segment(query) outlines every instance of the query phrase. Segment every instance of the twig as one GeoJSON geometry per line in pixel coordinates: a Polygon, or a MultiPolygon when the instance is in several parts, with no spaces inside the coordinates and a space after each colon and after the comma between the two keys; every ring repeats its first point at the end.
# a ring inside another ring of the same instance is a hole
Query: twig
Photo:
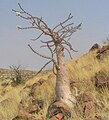
{"type": "Polygon", "coordinates": [[[51,59],[53,58],[45,56],[40,54],[33,49],[30,44],[28,44],[29,48],[36,54],[43,58],[49,59],[53,60],[51,59]]]}
{"type": "Polygon", "coordinates": [[[52,62],[52,60],[51,60],[45,64],[37,73],[36,75],[38,75],[48,64],[52,62]]]}
{"type": "Polygon", "coordinates": [[[33,39],[30,39],[34,41],[40,38],[43,34],[42,32],[37,38],[33,39]]]}

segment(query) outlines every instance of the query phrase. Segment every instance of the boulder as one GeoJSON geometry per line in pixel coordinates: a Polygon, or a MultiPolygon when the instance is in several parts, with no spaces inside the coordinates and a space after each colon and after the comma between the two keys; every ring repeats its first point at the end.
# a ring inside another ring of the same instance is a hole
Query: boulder
{"type": "Polygon", "coordinates": [[[25,119],[30,120],[37,120],[34,115],[33,113],[37,113],[40,109],[39,109],[38,105],[32,104],[31,103],[28,107],[20,109],[17,116],[14,118],[12,119],[15,120],[25,119]]]}
{"type": "Polygon", "coordinates": [[[90,102],[86,102],[84,108],[85,118],[88,120],[93,120],[91,119],[95,118],[96,112],[96,107],[94,102],[92,101],[88,101],[90,102]]]}
{"type": "Polygon", "coordinates": [[[97,51],[97,55],[96,58],[101,59],[108,57],[109,57],[109,45],[105,46],[102,47],[102,48],[97,51]]]}
{"type": "Polygon", "coordinates": [[[96,105],[95,105],[93,93],[92,93],[89,91],[83,93],[79,96],[81,97],[78,102],[80,103],[82,108],[83,108],[84,117],[85,119],[83,120],[97,120],[96,117],[96,105]]]}
{"type": "Polygon", "coordinates": [[[64,117],[68,119],[69,118],[71,117],[71,110],[66,104],[61,101],[56,101],[50,105],[48,109],[48,116],[50,119],[51,120],[57,120],[56,117],[57,115],[60,119],[58,120],[60,120],[64,117]]]}
{"type": "Polygon", "coordinates": [[[97,43],[95,44],[90,48],[89,52],[100,48],[100,44],[99,46],[97,43]]]}
{"type": "Polygon", "coordinates": [[[105,87],[109,88],[109,75],[104,71],[99,71],[99,73],[98,71],[92,79],[92,81],[97,88],[103,88],[105,87]]]}

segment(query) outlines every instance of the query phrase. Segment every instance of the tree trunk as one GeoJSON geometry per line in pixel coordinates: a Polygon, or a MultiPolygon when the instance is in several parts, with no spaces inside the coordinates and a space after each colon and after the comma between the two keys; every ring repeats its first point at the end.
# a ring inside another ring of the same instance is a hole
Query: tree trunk
{"type": "Polygon", "coordinates": [[[68,76],[68,72],[65,64],[64,55],[64,47],[62,45],[58,44],[56,47],[57,62],[57,63],[59,67],[58,71],[57,69],[56,84],[56,98],[57,96],[56,100],[59,101],[61,101],[68,105],[71,109],[72,106],[73,108],[76,103],[76,100],[74,96],[72,94],[70,88],[70,82],[68,76]]]}

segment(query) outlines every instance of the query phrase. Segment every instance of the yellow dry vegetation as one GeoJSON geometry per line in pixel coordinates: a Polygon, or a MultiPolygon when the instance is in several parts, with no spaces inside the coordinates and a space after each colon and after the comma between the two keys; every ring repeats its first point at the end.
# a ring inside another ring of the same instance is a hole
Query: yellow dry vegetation
{"type": "MultiPolygon", "coordinates": [[[[98,116],[99,114],[103,117],[107,116],[106,120],[108,120],[108,115],[107,111],[109,111],[109,91],[106,89],[99,93],[95,88],[91,81],[91,79],[95,74],[96,73],[101,70],[107,72],[105,73],[109,74],[109,57],[107,57],[102,60],[97,60],[96,57],[96,50],[87,53],[80,57],[76,59],[68,61],[67,64],[68,69],[69,73],[69,78],[71,81],[75,81],[74,87],[75,85],[78,89],[80,95],[86,91],[93,93],[94,100],[99,107],[99,109],[97,110],[98,116]]],[[[53,71],[49,70],[41,73],[26,82],[25,85],[21,85],[14,87],[10,86],[12,85],[6,87],[4,90],[2,86],[0,86],[0,120],[10,120],[16,116],[18,112],[19,104],[21,100],[22,99],[26,99],[28,96],[29,89],[23,89],[27,86],[30,86],[37,82],[41,79],[43,78],[45,81],[45,82],[42,87],[39,87],[36,91],[36,95],[37,97],[42,99],[45,101],[44,108],[37,116],[42,119],[45,120],[46,118],[47,109],[49,105],[55,96],[55,75],[51,72],[53,71]],[[7,99],[7,103],[6,101],[7,99]]],[[[77,106],[78,110],[74,113],[73,112],[73,116],[75,116],[75,120],[84,120],[82,113],[83,115],[82,109],[80,105],[77,106]]]]}

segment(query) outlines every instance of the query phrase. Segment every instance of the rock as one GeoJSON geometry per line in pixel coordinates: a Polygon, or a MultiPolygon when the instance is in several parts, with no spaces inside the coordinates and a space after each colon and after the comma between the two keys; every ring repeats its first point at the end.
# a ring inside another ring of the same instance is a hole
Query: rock
{"type": "Polygon", "coordinates": [[[33,98],[32,103],[36,105],[37,104],[40,109],[43,109],[44,105],[44,100],[40,100],[42,99],[38,100],[40,99],[34,99],[33,98]]]}
{"type": "Polygon", "coordinates": [[[88,101],[90,102],[86,102],[84,107],[84,111],[86,119],[89,120],[93,120],[91,119],[95,118],[96,108],[95,103],[92,101],[88,101]]]}
{"type": "Polygon", "coordinates": [[[32,117],[32,115],[25,110],[21,109],[23,110],[19,110],[19,112],[17,118],[20,118],[27,119],[32,117]]]}
{"type": "Polygon", "coordinates": [[[92,79],[92,81],[97,88],[101,88],[105,87],[109,88],[109,75],[107,75],[105,71],[103,72],[104,71],[99,71],[99,73],[98,71],[92,79]]]}
{"type": "Polygon", "coordinates": [[[84,93],[83,94],[83,99],[82,97],[83,102],[86,102],[93,101],[93,94],[90,92],[86,92],[84,93]]]}
{"type": "Polygon", "coordinates": [[[40,83],[34,83],[31,87],[31,89],[29,95],[33,97],[34,97],[34,94],[37,87],[40,86],[40,83]]]}
{"type": "Polygon", "coordinates": [[[100,48],[100,44],[99,46],[97,43],[95,44],[90,48],[89,52],[100,48]]]}
{"type": "Polygon", "coordinates": [[[45,84],[45,81],[42,77],[40,80],[39,78],[39,81],[35,83],[31,86],[30,94],[29,95],[33,97],[34,97],[36,93],[35,92],[35,91],[40,89],[43,84],[44,82],[45,84]]]}
{"type": "Polygon", "coordinates": [[[98,53],[102,53],[108,50],[109,50],[109,45],[105,45],[107,46],[104,46],[100,49],[96,52],[98,53]]]}
{"type": "Polygon", "coordinates": [[[37,120],[36,119],[33,113],[36,113],[41,110],[40,109],[38,106],[39,105],[30,104],[29,106],[25,108],[25,107],[19,110],[18,115],[17,115],[15,119],[14,117],[14,120],[21,119],[33,120],[37,120]]]}
{"type": "Polygon", "coordinates": [[[37,104],[35,105],[36,104],[31,104],[24,110],[27,111],[29,113],[34,113],[40,111],[40,109],[37,104]]]}
{"type": "MultiPolygon", "coordinates": [[[[71,117],[71,110],[66,104],[61,101],[57,101],[53,103],[53,105],[52,103],[48,109],[48,114],[49,118],[55,118],[54,116],[59,114],[60,113],[64,115],[62,116],[65,116],[67,118],[71,117]]],[[[50,120],[51,120],[52,119],[50,119],[50,120]]],[[[56,119],[54,119],[54,120],[55,120],[56,119]]],[[[61,119],[60,118],[60,120],[61,120],[61,119]]]]}
{"type": "Polygon", "coordinates": [[[109,57],[109,45],[105,46],[102,47],[102,48],[97,51],[97,55],[96,58],[98,59],[102,59],[108,57],[109,57]]]}
{"type": "Polygon", "coordinates": [[[81,104],[82,109],[83,107],[83,112],[85,119],[84,120],[98,120],[96,119],[95,119],[96,113],[96,106],[94,100],[93,93],[92,93],[89,91],[85,92],[84,93],[80,95],[80,99],[79,99],[78,103],[81,104]]]}
{"type": "Polygon", "coordinates": [[[50,120],[62,120],[64,117],[65,116],[61,113],[56,114],[58,115],[53,116],[50,120]]]}

